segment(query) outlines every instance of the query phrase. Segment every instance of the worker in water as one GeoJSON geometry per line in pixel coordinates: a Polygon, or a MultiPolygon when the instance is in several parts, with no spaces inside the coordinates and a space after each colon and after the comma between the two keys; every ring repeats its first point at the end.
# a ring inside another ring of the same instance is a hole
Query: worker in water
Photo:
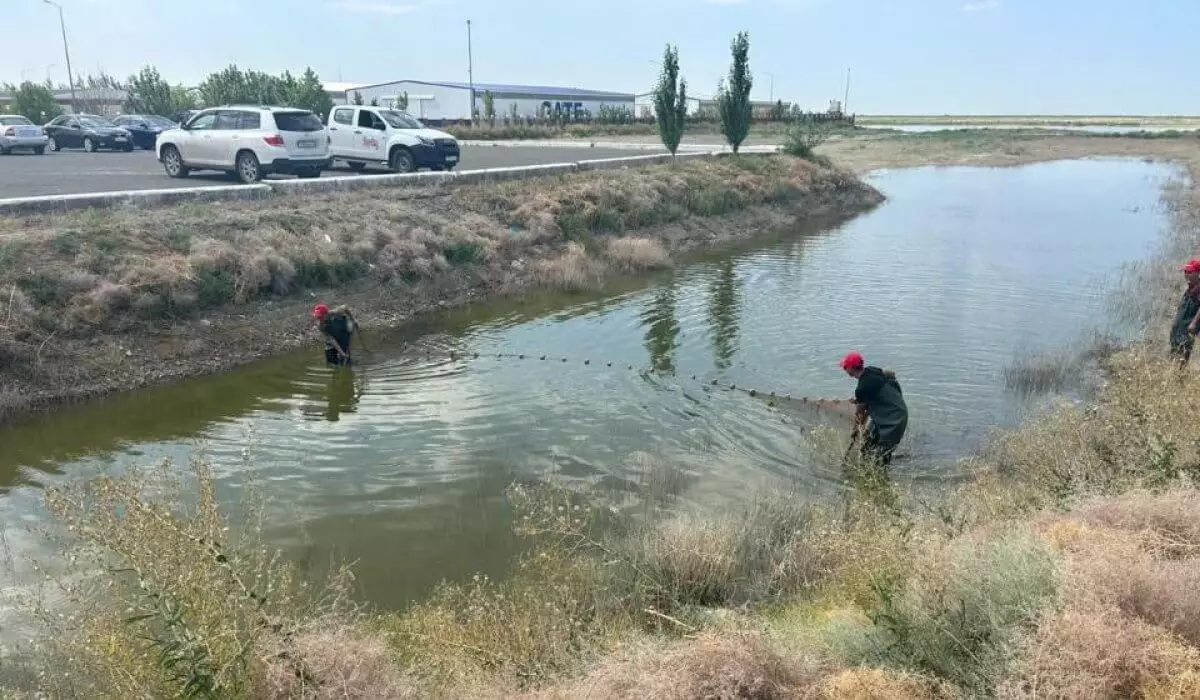
{"type": "Polygon", "coordinates": [[[312,311],[312,316],[325,340],[325,357],[328,364],[336,366],[348,366],[351,362],[351,339],[357,332],[357,324],[349,308],[345,306],[339,306],[332,310],[325,304],[317,304],[312,311]]]}
{"type": "Polygon", "coordinates": [[[1176,316],[1170,331],[1170,345],[1172,357],[1178,360],[1181,368],[1187,365],[1194,345],[1200,320],[1200,259],[1191,259],[1181,269],[1184,275],[1186,287],[1178,307],[1176,316]]]}
{"type": "Polygon", "coordinates": [[[861,457],[885,467],[890,463],[894,452],[905,434],[908,417],[908,412],[901,388],[894,373],[874,366],[866,366],[864,358],[859,352],[851,352],[842,359],[841,368],[851,377],[857,380],[853,401],[856,405],[855,422],[851,445],[866,432],[861,447],[861,457]]]}

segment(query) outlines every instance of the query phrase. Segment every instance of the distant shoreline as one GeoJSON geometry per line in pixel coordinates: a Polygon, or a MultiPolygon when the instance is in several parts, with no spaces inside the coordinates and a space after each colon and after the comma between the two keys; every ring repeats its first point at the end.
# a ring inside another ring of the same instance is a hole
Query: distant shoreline
{"type": "Polygon", "coordinates": [[[974,126],[987,125],[1048,126],[1125,126],[1200,127],[1200,116],[1167,115],[1119,116],[1091,115],[857,115],[857,122],[861,125],[905,124],[952,125],[974,126]]]}

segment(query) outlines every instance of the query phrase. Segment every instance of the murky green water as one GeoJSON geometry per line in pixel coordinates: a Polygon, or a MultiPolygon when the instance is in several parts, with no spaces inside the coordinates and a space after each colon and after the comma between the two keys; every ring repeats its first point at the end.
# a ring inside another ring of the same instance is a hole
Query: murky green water
{"type": "Polygon", "coordinates": [[[1025,404],[1004,391],[999,372],[1019,354],[1070,345],[1091,331],[1128,332],[1110,321],[1106,303],[1123,263],[1145,257],[1167,223],[1158,198],[1170,168],[1134,161],[1075,161],[1008,169],[923,169],[877,173],[872,179],[890,198],[882,208],[831,230],[784,232],[744,248],[707,256],[650,281],[630,282],[599,297],[544,296],[452,313],[389,338],[368,338],[375,351],[355,374],[335,374],[324,366],[316,349],[221,376],[113,399],[0,433],[0,513],[20,546],[22,525],[39,521],[39,486],[169,456],[184,460],[200,440],[219,467],[222,496],[232,504],[251,478],[273,496],[272,537],[318,573],[333,559],[357,560],[362,595],[382,605],[397,605],[428,590],[437,579],[503,570],[515,549],[502,492],[510,482],[548,474],[636,493],[650,461],[671,463],[685,472],[685,498],[704,503],[743,495],[783,475],[798,479],[816,495],[837,487],[838,474],[808,467],[796,422],[743,393],[715,390],[709,382],[814,396],[848,396],[853,388],[835,363],[851,347],[899,373],[912,414],[910,456],[893,467],[900,478],[942,479],[953,474],[953,458],[976,445],[996,426],[1014,422],[1025,404]],[[240,457],[252,429],[255,457],[249,471],[240,457]]]}

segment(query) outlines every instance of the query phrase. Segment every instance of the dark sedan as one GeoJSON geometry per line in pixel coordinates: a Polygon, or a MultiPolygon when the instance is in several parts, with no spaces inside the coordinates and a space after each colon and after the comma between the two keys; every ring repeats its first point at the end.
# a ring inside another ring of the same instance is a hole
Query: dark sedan
{"type": "Polygon", "coordinates": [[[61,115],[44,126],[44,130],[49,138],[48,147],[52,152],[67,148],[81,148],[91,153],[102,148],[115,150],[132,151],[134,146],[130,132],[97,115],[77,114],[79,115],[61,115]]]}
{"type": "Polygon", "coordinates": [[[166,118],[153,115],[120,115],[112,120],[114,124],[130,132],[133,146],[147,150],[154,150],[158,135],[162,132],[173,128],[177,125],[166,118]]]}

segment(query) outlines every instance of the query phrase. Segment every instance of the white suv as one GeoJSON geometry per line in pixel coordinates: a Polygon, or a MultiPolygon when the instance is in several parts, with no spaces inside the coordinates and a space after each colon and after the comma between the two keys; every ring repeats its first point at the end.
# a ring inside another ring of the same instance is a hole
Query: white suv
{"type": "Polygon", "coordinates": [[[271,173],[294,174],[304,178],[317,178],[331,163],[329,134],[315,114],[301,109],[236,105],[207,109],[197,113],[178,128],[166,131],[159,135],[156,146],[158,158],[169,177],[184,178],[193,170],[218,170],[234,173],[243,182],[252,183],[271,173]]]}

